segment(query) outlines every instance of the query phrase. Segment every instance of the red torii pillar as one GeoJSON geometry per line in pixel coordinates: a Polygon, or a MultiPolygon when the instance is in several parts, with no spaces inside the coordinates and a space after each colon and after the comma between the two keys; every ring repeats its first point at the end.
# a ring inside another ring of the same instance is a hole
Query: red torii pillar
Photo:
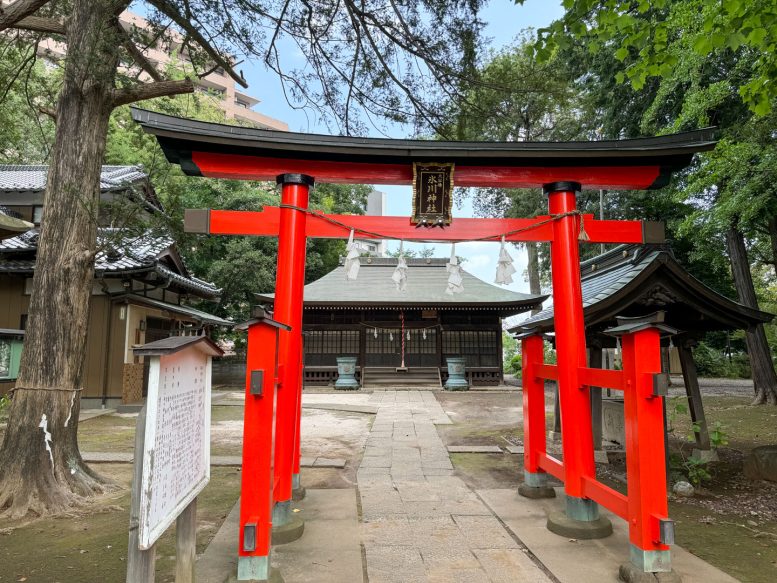
{"type": "Polygon", "coordinates": [[[305,521],[293,514],[291,506],[295,481],[298,486],[299,479],[294,480],[295,460],[298,469],[298,428],[300,423],[301,407],[302,320],[306,247],[306,225],[309,191],[314,184],[314,178],[303,174],[283,174],[277,177],[277,182],[281,187],[281,203],[274,311],[274,317],[290,326],[292,331],[282,333],[279,342],[279,360],[281,364],[275,451],[275,468],[277,483],[274,489],[273,528],[273,542],[280,543],[289,542],[302,536],[305,521]]]}

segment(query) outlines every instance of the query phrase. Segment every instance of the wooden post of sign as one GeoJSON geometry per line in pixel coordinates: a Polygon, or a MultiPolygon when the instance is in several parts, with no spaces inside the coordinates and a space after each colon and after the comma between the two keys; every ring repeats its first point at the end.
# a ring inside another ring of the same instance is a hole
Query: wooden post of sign
{"type": "Polygon", "coordinates": [[[175,583],[194,583],[195,577],[196,545],[196,515],[197,497],[192,501],[176,519],[176,572],[175,583]]]}
{"type": "Polygon", "coordinates": [[[145,551],[139,549],[140,531],[140,505],[145,435],[146,405],[144,405],[137,419],[134,449],[134,468],[131,495],[131,501],[126,583],[153,583],[155,567],[155,545],[145,551]]]}
{"type": "MultiPolygon", "coordinates": [[[[602,450],[602,389],[599,387],[590,387],[590,394],[592,421],[593,437],[594,450],[602,450]]],[[[602,347],[599,343],[592,341],[589,347],[589,367],[593,369],[602,369],[602,347]]]]}

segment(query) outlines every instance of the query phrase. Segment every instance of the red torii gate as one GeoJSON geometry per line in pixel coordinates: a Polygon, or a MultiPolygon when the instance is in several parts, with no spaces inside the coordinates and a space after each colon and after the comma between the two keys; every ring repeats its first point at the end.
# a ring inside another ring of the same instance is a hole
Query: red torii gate
{"type": "Polygon", "coordinates": [[[211,234],[279,237],[274,320],[263,316],[249,323],[238,580],[268,580],[271,543],[286,542],[302,535],[303,525],[290,513],[293,490],[299,487],[299,469],[302,369],[301,333],[306,237],[346,239],[353,229],[359,237],[441,242],[488,241],[538,241],[550,242],[558,365],[543,364],[542,338],[536,335],[523,339],[523,394],[525,445],[525,480],[518,491],[529,498],[555,495],[546,482],[548,472],[564,482],[566,514],[549,517],[550,530],[580,539],[609,535],[612,526],[597,513],[599,503],[629,522],[632,568],[642,572],[668,571],[673,529],[667,514],[659,344],[660,324],[642,321],[610,330],[623,338],[624,364],[622,372],[586,368],[578,241],[584,227],[587,243],[643,243],[663,241],[663,224],[634,221],[601,221],[578,212],[575,199],[580,189],[648,189],[663,186],[673,172],[688,165],[694,153],[715,147],[712,129],[654,138],[601,142],[539,143],[473,143],[338,137],[259,130],[194,121],[133,109],[133,118],[158,139],[168,159],[190,175],[247,180],[276,180],[281,186],[281,205],[258,212],[206,210],[186,212],[186,231],[211,234]],[[308,210],[308,194],[315,181],[336,183],[411,184],[414,162],[454,163],[457,186],[542,187],[549,198],[549,215],[530,219],[456,219],[446,228],[420,229],[406,217],[376,217],[322,214],[308,210]],[[596,481],[588,386],[606,387],[625,391],[627,429],[628,497],[596,481]],[[561,408],[563,463],[545,451],[544,378],[558,382],[561,408]],[[272,338],[278,338],[277,361],[272,338]]]}

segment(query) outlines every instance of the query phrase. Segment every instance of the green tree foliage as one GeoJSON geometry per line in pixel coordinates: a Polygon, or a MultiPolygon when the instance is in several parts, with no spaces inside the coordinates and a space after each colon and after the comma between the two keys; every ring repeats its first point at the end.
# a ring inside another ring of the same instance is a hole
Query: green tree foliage
{"type": "MultiPolygon", "coordinates": [[[[649,79],[674,76],[682,59],[672,48],[679,40],[686,50],[684,57],[714,63],[732,52],[738,52],[747,58],[753,73],[722,89],[727,92],[734,91],[755,114],[763,115],[769,112],[777,95],[774,79],[777,75],[777,0],[685,0],[678,2],[670,0],[564,0],[565,16],[539,31],[538,55],[547,59],[554,51],[566,48],[576,40],[584,39],[590,53],[613,49],[616,59],[629,64],[615,75],[619,82],[628,81],[636,91],[643,90],[649,79]],[[678,11],[694,15],[698,25],[678,30],[674,25],[678,11]]],[[[515,0],[522,5],[525,0],[515,0]]]]}
{"type": "Polygon", "coordinates": [[[37,59],[34,46],[27,46],[18,42],[13,38],[0,38],[0,164],[30,164],[41,163],[47,158],[53,139],[54,125],[51,118],[41,110],[51,110],[55,99],[51,93],[53,76],[37,59]],[[24,75],[25,83],[20,83],[19,76],[24,75]]]}
{"type": "MultiPolygon", "coordinates": [[[[138,164],[147,170],[166,209],[165,228],[173,232],[189,268],[199,277],[215,283],[222,291],[220,299],[216,305],[203,303],[202,307],[220,315],[238,321],[247,319],[256,300],[253,294],[272,292],[274,288],[277,254],[277,240],[273,238],[247,237],[216,237],[188,234],[182,231],[183,212],[187,208],[212,208],[228,210],[261,210],[264,205],[277,205],[280,201],[277,187],[270,183],[215,179],[185,176],[178,167],[170,167],[153,136],[146,134],[131,121],[129,107],[118,109],[112,117],[105,162],[112,164],[138,164]]],[[[312,190],[310,198],[311,208],[339,214],[363,214],[370,187],[361,185],[342,185],[320,184],[312,190]]],[[[173,115],[192,117],[208,121],[224,121],[224,113],[206,96],[194,94],[172,98],[162,98],[146,103],[149,108],[173,115]]],[[[344,242],[337,240],[310,240],[306,257],[306,281],[313,281],[335,268],[345,249],[344,242]]]]}

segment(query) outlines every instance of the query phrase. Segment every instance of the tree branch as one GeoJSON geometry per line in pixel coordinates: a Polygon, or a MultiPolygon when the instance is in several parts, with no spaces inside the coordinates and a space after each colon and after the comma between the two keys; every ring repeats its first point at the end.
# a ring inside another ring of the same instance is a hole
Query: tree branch
{"type": "Polygon", "coordinates": [[[149,4],[170,18],[180,27],[194,39],[208,54],[218,64],[242,87],[247,88],[248,85],[244,78],[237,73],[232,66],[204,36],[199,31],[191,22],[179,13],[177,9],[164,0],[147,0],[149,4]]]}
{"type": "Polygon", "coordinates": [[[10,28],[39,32],[66,35],[65,24],[55,19],[35,16],[28,16],[10,25],[10,28]]]}
{"type": "Polygon", "coordinates": [[[50,0],[18,0],[4,7],[0,5],[0,31],[10,28],[23,19],[29,16],[46,4],[50,0]]]}
{"type": "Polygon", "coordinates": [[[165,96],[189,93],[194,92],[194,85],[191,79],[175,80],[161,81],[145,84],[141,84],[128,88],[114,90],[113,95],[113,107],[116,107],[139,101],[165,96]]]}
{"type": "Polygon", "coordinates": [[[129,34],[125,34],[125,39],[123,44],[132,58],[142,70],[146,72],[151,78],[158,82],[164,79],[163,75],[155,67],[146,57],[138,46],[133,41],[129,34]]]}

